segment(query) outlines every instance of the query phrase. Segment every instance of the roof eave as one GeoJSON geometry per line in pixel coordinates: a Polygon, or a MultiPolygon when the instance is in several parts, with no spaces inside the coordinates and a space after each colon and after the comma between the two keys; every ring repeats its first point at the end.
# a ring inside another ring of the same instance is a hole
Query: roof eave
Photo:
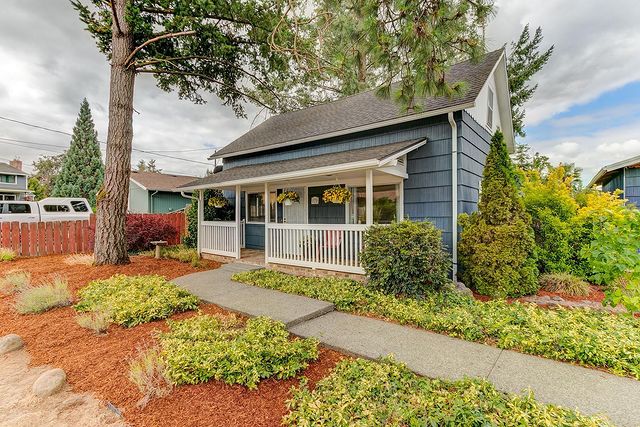
{"type": "Polygon", "coordinates": [[[351,134],[359,132],[381,128],[398,124],[405,123],[452,112],[453,112],[475,107],[475,100],[473,101],[441,109],[428,111],[409,115],[394,119],[374,123],[367,125],[326,133],[304,138],[297,139],[276,144],[228,153],[222,155],[212,154],[207,160],[221,159],[275,149],[329,138],[351,134]]]}

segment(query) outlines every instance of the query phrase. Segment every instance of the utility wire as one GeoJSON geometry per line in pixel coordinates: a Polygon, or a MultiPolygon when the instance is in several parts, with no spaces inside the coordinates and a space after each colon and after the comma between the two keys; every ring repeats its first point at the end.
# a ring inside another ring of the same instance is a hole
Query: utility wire
{"type": "MultiPolygon", "coordinates": [[[[132,147],[132,151],[168,158],[176,160],[200,164],[211,166],[211,163],[182,158],[165,154],[162,154],[158,152],[133,148],[132,147]]],[[[67,132],[25,122],[1,116],[0,115],[0,119],[34,128],[47,131],[65,135],[68,136],[72,136],[72,134],[67,132]]],[[[169,150],[166,152],[176,152],[189,151],[185,150],[180,151],[176,150],[169,150]]],[[[98,140],[98,142],[102,144],[106,145],[106,142],[98,140]]],[[[198,149],[201,150],[211,150],[209,149],[198,149]]]]}

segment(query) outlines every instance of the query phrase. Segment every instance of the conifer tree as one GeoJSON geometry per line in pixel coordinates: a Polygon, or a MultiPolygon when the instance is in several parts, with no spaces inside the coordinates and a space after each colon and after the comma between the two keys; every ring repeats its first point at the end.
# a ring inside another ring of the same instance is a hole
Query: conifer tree
{"type": "Polygon", "coordinates": [[[505,144],[502,133],[499,129],[492,138],[491,146],[484,170],[478,212],[461,216],[462,231],[458,248],[463,280],[480,294],[496,297],[514,297],[534,293],[538,290],[534,235],[531,226],[531,220],[518,193],[516,182],[516,174],[505,144]]]}
{"type": "Polygon", "coordinates": [[[93,207],[96,203],[96,196],[103,182],[104,171],[99,144],[89,104],[85,97],[82,102],[78,118],[74,127],[70,148],[65,153],[60,172],[56,179],[52,195],[56,197],[79,197],[86,198],[93,207]]]}

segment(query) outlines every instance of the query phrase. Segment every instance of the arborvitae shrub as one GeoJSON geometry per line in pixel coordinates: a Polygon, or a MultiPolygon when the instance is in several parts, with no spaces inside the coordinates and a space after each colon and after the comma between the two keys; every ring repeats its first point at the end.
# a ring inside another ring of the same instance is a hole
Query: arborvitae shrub
{"type": "Polygon", "coordinates": [[[496,297],[513,297],[535,293],[538,289],[534,234],[531,225],[531,221],[517,192],[514,169],[505,144],[502,132],[498,130],[493,136],[483,175],[482,188],[478,211],[470,215],[462,215],[460,221],[462,228],[458,249],[463,281],[481,294],[496,297]]]}

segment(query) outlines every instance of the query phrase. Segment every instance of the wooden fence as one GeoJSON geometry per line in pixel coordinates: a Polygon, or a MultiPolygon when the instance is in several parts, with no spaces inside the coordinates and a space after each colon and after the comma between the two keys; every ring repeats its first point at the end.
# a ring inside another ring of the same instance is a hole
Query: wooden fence
{"type": "MultiPolygon", "coordinates": [[[[0,247],[13,249],[20,256],[40,256],[54,254],[89,253],[93,251],[93,247],[95,231],[95,214],[88,220],[25,223],[13,222],[6,222],[0,223],[0,247]]],[[[148,214],[163,217],[176,228],[177,233],[167,242],[172,245],[179,244],[186,231],[186,224],[184,212],[166,214],[148,214]]]]}

